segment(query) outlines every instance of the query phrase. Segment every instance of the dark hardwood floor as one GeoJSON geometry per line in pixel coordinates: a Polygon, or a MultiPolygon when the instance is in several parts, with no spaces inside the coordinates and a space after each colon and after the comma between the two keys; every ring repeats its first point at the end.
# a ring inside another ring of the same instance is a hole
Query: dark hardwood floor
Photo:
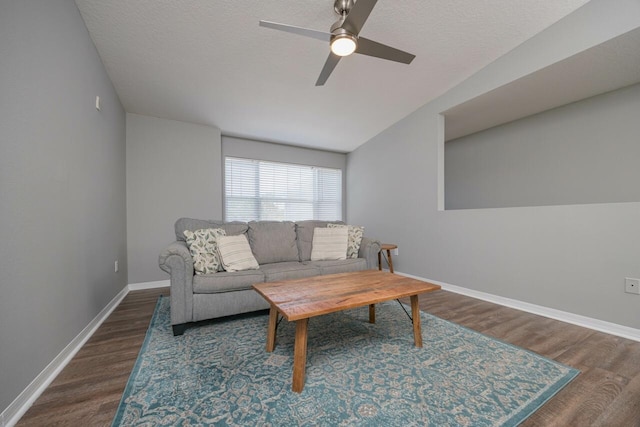
{"type": "MultiPolygon", "coordinates": [[[[522,424],[522,426],[577,426],[640,427],[640,343],[445,291],[438,291],[421,297],[421,308],[430,313],[486,334],[525,348],[581,370],[580,375],[522,424]]],[[[168,288],[130,292],[115,310],[21,419],[18,426],[108,426],[111,422],[142,343],[159,294],[168,295],[168,288]]]]}

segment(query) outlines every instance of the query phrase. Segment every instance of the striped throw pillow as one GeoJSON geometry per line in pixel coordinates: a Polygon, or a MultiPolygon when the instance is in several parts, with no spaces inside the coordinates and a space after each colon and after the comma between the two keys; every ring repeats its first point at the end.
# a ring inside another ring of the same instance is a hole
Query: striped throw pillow
{"type": "Polygon", "coordinates": [[[348,241],[348,227],[336,228],[325,228],[315,227],[312,244],[311,261],[330,260],[346,260],[348,241]]]}
{"type": "Polygon", "coordinates": [[[336,224],[328,223],[327,228],[348,228],[348,241],[347,258],[358,258],[359,251],[363,237],[364,227],[359,226],[336,224]]]}
{"type": "Polygon", "coordinates": [[[228,236],[221,236],[217,238],[218,249],[223,267],[226,271],[231,272],[247,270],[258,269],[259,266],[252,252],[246,237],[243,233],[242,235],[228,236]]]}

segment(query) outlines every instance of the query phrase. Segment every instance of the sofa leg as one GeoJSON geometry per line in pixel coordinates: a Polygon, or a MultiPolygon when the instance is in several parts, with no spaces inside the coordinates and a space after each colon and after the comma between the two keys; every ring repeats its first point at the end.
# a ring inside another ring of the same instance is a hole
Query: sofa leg
{"type": "Polygon", "coordinates": [[[187,327],[187,325],[186,323],[182,323],[184,324],[172,325],[173,335],[176,336],[183,335],[187,327]]]}

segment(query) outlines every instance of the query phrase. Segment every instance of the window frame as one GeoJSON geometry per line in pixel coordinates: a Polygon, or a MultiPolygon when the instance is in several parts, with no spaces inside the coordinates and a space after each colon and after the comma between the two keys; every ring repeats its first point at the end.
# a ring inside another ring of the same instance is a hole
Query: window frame
{"type": "MultiPolygon", "coordinates": [[[[344,220],[346,213],[345,205],[346,201],[346,170],[342,167],[323,166],[314,164],[269,160],[239,155],[225,154],[223,157],[223,174],[222,197],[223,201],[222,212],[224,221],[231,221],[274,220],[269,218],[239,219],[229,219],[228,214],[227,179],[227,163],[228,159],[234,159],[256,163],[259,167],[260,163],[264,163],[274,165],[284,165],[288,167],[295,167],[308,168],[314,170],[330,170],[338,173],[340,181],[337,188],[338,196],[336,210],[339,214],[339,217],[328,219],[319,219],[321,199],[317,198],[318,190],[318,173],[313,174],[314,187],[313,191],[314,195],[312,203],[313,218],[283,219],[289,221],[316,220],[344,220]]],[[[254,200],[256,204],[255,209],[259,218],[261,209],[262,211],[261,200],[272,200],[267,198],[254,197],[254,200]]],[[[259,173],[256,173],[255,191],[260,192],[259,173]]],[[[292,200],[296,199],[285,199],[281,201],[292,200]]],[[[276,203],[280,200],[273,200],[276,203]]]]}

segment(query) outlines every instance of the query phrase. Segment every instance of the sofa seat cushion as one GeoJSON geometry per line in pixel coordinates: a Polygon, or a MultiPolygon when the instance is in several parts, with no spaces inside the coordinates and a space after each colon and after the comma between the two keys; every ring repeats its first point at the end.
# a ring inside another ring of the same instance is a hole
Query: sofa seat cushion
{"type": "Polygon", "coordinates": [[[265,282],[271,282],[284,280],[297,279],[315,276],[321,274],[320,268],[312,265],[308,265],[298,262],[284,262],[280,263],[265,264],[260,266],[260,271],[264,272],[265,282]]]}
{"type": "Polygon", "coordinates": [[[245,270],[247,271],[227,272],[220,272],[209,275],[198,275],[193,277],[193,292],[207,294],[227,292],[250,289],[252,289],[252,285],[256,283],[261,283],[265,281],[265,276],[263,272],[259,270],[245,270]]]}
{"type": "Polygon", "coordinates": [[[365,258],[352,259],[323,261],[309,261],[304,263],[305,265],[314,267],[320,269],[322,275],[330,274],[334,274],[366,270],[367,268],[367,263],[365,258]]]}

